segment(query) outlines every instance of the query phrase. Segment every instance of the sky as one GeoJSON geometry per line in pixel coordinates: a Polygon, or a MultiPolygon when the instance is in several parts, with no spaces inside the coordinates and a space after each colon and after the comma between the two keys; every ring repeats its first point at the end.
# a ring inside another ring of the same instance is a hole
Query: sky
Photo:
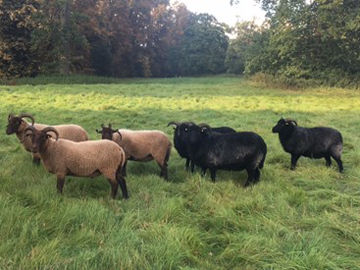
{"type": "MultiPolygon", "coordinates": [[[[256,4],[254,0],[240,0],[240,4],[232,6],[230,6],[230,0],[177,0],[177,2],[181,2],[185,4],[190,11],[198,13],[208,13],[215,16],[219,22],[224,22],[233,27],[237,21],[252,21],[255,17],[255,21],[259,24],[263,22],[265,14],[261,9],[259,5],[256,4]]],[[[175,0],[170,1],[175,3],[175,0]]]]}

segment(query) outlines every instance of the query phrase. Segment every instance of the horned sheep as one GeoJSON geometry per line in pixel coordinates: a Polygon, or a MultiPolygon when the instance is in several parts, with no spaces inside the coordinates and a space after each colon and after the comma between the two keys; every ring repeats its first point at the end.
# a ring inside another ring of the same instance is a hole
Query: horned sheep
{"type": "Polygon", "coordinates": [[[265,142],[258,134],[251,132],[226,133],[224,134],[212,132],[211,127],[205,124],[188,126],[187,135],[187,147],[190,158],[195,164],[204,170],[209,169],[211,173],[211,179],[215,182],[217,170],[221,170],[240,171],[246,169],[248,176],[245,186],[258,182],[260,178],[260,169],[263,168],[267,152],[267,147],[265,142]]]}
{"type": "MultiPolygon", "coordinates": [[[[194,162],[191,161],[189,155],[187,148],[187,138],[186,140],[187,135],[188,127],[196,124],[193,122],[180,122],[172,121],[168,123],[168,126],[173,126],[174,128],[174,146],[180,156],[181,157],[186,159],[186,163],[185,166],[186,170],[189,170],[189,164],[191,168],[191,172],[194,172],[194,166],[195,168],[194,162]]],[[[212,128],[212,132],[217,133],[235,133],[237,132],[233,129],[229,127],[214,127],[216,128],[212,128]]],[[[206,169],[203,169],[203,174],[205,173],[206,169]]],[[[201,123],[200,126],[202,125],[201,123]]]]}
{"type": "MultiPolygon", "coordinates": [[[[30,126],[30,124],[23,118],[29,118],[31,121],[31,125],[37,129],[43,129],[49,125],[35,123],[34,117],[32,115],[23,113],[17,116],[13,115],[14,114],[9,114],[8,119],[8,123],[6,131],[7,135],[10,135],[15,133],[17,137],[27,151],[31,152],[31,142],[28,138],[24,137],[24,132],[26,128],[30,126]]],[[[77,142],[84,141],[88,141],[88,134],[81,126],[70,124],[66,125],[58,125],[52,126],[57,130],[59,134],[59,138],[66,139],[77,142]]],[[[32,153],[34,164],[39,164],[40,158],[38,154],[32,153]]]]}
{"type": "Polygon", "coordinates": [[[106,140],[75,142],[64,139],[59,139],[59,132],[53,127],[47,127],[41,130],[37,130],[34,126],[30,126],[25,129],[25,136],[31,139],[32,145],[32,152],[39,154],[47,171],[51,172],[57,176],[57,191],[62,194],[66,175],[85,177],[94,177],[100,175],[104,175],[108,180],[112,189],[111,196],[115,199],[119,184],[121,188],[124,199],[128,199],[128,195],[125,180],[121,174],[122,168],[125,162],[125,154],[122,148],[114,142],[106,140]],[[55,139],[51,138],[50,131],[56,135],[55,139]]]}
{"type": "MultiPolygon", "coordinates": [[[[166,181],[168,178],[168,172],[167,167],[171,152],[172,145],[166,134],[157,130],[137,130],[137,131],[125,129],[113,130],[111,124],[107,127],[101,124],[102,130],[96,130],[96,132],[102,134],[102,139],[113,140],[124,149],[127,160],[146,162],[155,159],[161,170],[160,177],[163,177],[166,181]]],[[[123,172],[126,176],[126,167],[127,163],[126,161],[123,172]]]]}
{"type": "Polygon", "coordinates": [[[341,158],[343,147],[343,141],[341,133],[335,129],[327,127],[318,127],[310,128],[300,127],[294,119],[285,119],[281,118],[271,131],[274,133],[278,133],[281,144],[285,152],[291,153],[291,168],[293,171],[296,167],[297,162],[300,156],[308,157],[317,159],[322,158],[326,158],[326,164],[329,168],[331,164],[331,156],[337,163],[341,173],[343,170],[343,166],[341,158]]]}

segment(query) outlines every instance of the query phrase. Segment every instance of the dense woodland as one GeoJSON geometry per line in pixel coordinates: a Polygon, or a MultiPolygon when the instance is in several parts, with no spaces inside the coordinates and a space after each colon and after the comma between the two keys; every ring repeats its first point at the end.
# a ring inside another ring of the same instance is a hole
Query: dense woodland
{"type": "MultiPolygon", "coordinates": [[[[195,76],[228,73],[253,75],[259,73],[275,78],[282,78],[286,80],[316,80],[332,85],[340,84],[344,86],[358,84],[360,80],[360,0],[257,0],[267,13],[266,21],[260,26],[252,22],[240,22],[233,28],[219,22],[212,15],[192,13],[181,3],[170,4],[168,0],[0,0],[0,77],[9,79],[42,74],[90,74],[115,77],[156,77],[195,76]]],[[[241,7],[241,0],[230,2],[241,7]]]]}

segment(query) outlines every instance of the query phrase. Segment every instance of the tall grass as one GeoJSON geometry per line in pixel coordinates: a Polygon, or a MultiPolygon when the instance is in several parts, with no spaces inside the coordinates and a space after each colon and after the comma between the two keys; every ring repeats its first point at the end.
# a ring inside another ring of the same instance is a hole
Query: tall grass
{"type": "Polygon", "coordinates": [[[357,269],[360,264],[360,189],[360,136],[360,93],[352,90],[319,88],[299,91],[255,88],[238,78],[210,78],[178,79],[135,79],[119,80],[110,84],[52,84],[9,86],[0,86],[1,109],[0,165],[0,268],[13,269],[45,268],[58,269],[68,268],[157,269],[262,269],[357,269]],[[32,113],[39,122],[51,124],[70,123],[83,125],[92,139],[100,139],[95,130],[102,123],[112,123],[117,127],[136,129],[160,129],[172,137],[173,131],[167,124],[170,120],[205,122],[213,126],[227,125],[239,130],[251,130],[260,134],[268,144],[268,155],[261,177],[260,183],[251,188],[242,188],[247,175],[243,172],[219,172],[216,184],[198,173],[192,174],[184,170],[184,163],[174,148],[170,159],[168,183],[159,178],[159,169],[155,162],[143,163],[129,162],[127,180],[130,200],[110,199],[110,186],[103,177],[91,179],[67,177],[63,196],[56,193],[55,176],[45,171],[42,165],[38,167],[33,165],[29,154],[23,150],[15,136],[5,136],[6,117],[9,112],[17,113],[24,112],[32,113]],[[281,116],[296,118],[300,126],[331,126],[341,131],[344,138],[344,174],[339,174],[335,164],[330,168],[325,167],[325,160],[299,159],[297,171],[290,171],[290,156],[282,150],[277,136],[270,131],[281,116]]]}

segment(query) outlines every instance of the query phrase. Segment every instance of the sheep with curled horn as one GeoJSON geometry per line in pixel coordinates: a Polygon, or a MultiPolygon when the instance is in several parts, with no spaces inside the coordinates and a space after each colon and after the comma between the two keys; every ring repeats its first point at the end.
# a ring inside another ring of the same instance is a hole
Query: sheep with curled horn
{"type": "Polygon", "coordinates": [[[107,140],[89,141],[75,142],[60,138],[59,132],[53,127],[47,127],[41,130],[37,130],[34,126],[28,126],[24,132],[26,137],[31,139],[32,146],[31,151],[35,153],[39,154],[47,171],[56,175],[57,179],[57,189],[59,193],[63,193],[63,188],[66,176],[93,177],[102,175],[108,179],[112,189],[111,195],[115,199],[117,192],[119,184],[124,198],[127,200],[128,196],[125,179],[121,174],[122,168],[126,162],[125,153],[119,145],[112,141],[107,140]],[[56,137],[54,140],[49,133],[54,133],[56,137]]]}
{"type": "MultiPolygon", "coordinates": [[[[186,137],[187,137],[186,133],[188,129],[189,126],[195,125],[195,123],[193,122],[178,122],[172,121],[168,123],[168,126],[174,126],[174,146],[177,151],[181,157],[186,159],[186,162],[185,167],[187,171],[189,168],[189,163],[191,168],[191,172],[194,172],[195,165],[194,164],[190,159],[189,154],[187,148],[187,141],[186,137]]],[[[233,128],[222,126],[224,127],[217,127],[211,129],[215,133],[236,133],[236,132],[233,128]]],[[[202,168],[202,174],[205,174],[206,170],[206,168],[202,168]]],[[[201,126],[207,126],[207,124],[203,123],[202,123],[198,125],[201,126]]]]}
{"type": "Polygon", "coordinates": [[[331,164],[331,156],[337,163],[341,173],[343,170],[343,166],[341,158],[343,147],[343,141],[341,133],[335,129],[327,127],[319,127],[307,128],[299,126],[295,120],[289,118],[285,119],[281,118],[273,128],[272,133],[278,133],[279,135],[280,142],[285,152],[291,153],[291,169],[295,170],[298,159],[302,156],[318,159],[321,158],[325,158],[328,168],[331,164]]]}
{"type": "MultiPolygon", "coordinates": [[[[102,139],[113,140],[124,149],[126,155],[126,159],[129,160],[143,162],[147,162],[155,159],[161,170],[160,177],[163,177],[166,181],[168,178],[168,172],[167,167],[171,152],[172,145],[166,134],[157,130],[131,130],[125,129],[113,130],[111,124],[107,127],[101,123],[102,130],[95,130],[102,135],[102,139]]],[[[124,166],[123,174],[126,175],[126,169],[127,161],[124,166]]]]}
{"type": "Polygon", "coordinates": [[[188,127],[196,124],[193,122],[182,122],[170,121],[167,126],[173,126],[174,128],[174,139],[173,137],[174,146],[178,153],[182,158],[186,159],[185,167],[187,171],[189,168],[190,165],[191,167],[191,172],[194,172],[194,165],[191,161],[189,155],[187,151],[186,138],[186,131],[188,127]]]}
{"type": "Polygon", "coordinates": [[[227,133],[223,134],[211,131],[213,130],[208,124],[202,124],[202,126],[196,125],[189,126],[187,132],[187,147],[190,158],[195,164],[204,170],[209,169],[211,173],[211,179],[215,182],[217,170],[221,170],[240,171],[246,169],[248,176],[245,186],[258,182],[260,179],[260,169],[263,168],[267,152],[267,147],[265,141],[257,134],[253,132],[243,132],[227,133]]]}
{"type": "MultiPolygon", "coordinates": [[[[6,134],[10,135],[15,133],[21,144],[22,144],[26,151],[31,152],[31,141],[27,138],[24,137],[24,132],[27,127],[33,126],[37,129],[42,129],[49,126],[48,125],[36,123],[34,117],[29,114],[23,113],[17,116],[9,113],[8,120],[8,124],[6,130],[6,134]],[[29,118],[31,121],[31,126],[27,121],[23,118],[29,118]]],[[[69,125],[59,125],[53,126],[59,133],[60,138],[71,140],[76,142],[88,140],[88,135],[86,131],[81,127],[77,125],[67,124],[69,125]]],[[[40,164],[40,158],[37,153],[32,153],[33,161],[34,164],[40,164]]]]}

